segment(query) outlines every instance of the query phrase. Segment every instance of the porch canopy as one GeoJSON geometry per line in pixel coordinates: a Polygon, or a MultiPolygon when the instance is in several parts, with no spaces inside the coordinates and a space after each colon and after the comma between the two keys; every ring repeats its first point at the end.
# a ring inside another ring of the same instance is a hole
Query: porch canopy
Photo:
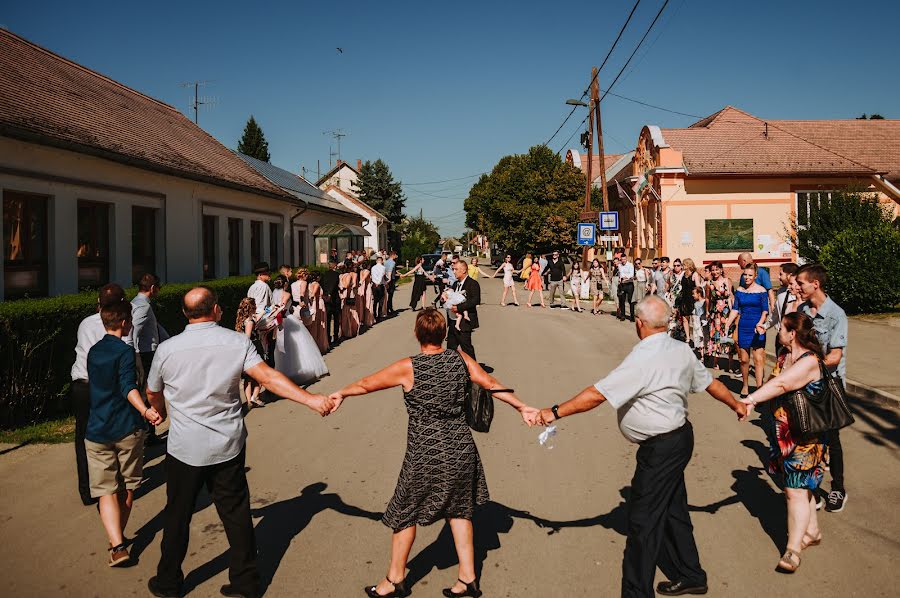
{"type": "Polygon", "coordinates": [[[316,228],[313,232],[313,237],[335,238],[348,237],[371,236],[369,232],[364,228],[356,225],[339,223],[329,223],[316,228]]]}

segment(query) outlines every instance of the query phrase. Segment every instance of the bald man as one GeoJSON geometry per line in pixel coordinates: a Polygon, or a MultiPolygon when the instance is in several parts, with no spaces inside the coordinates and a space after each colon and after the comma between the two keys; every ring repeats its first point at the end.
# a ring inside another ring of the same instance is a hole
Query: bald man
{"type": "Polygon", "coordinates": [[[184,578],[182,568],[188,545],[190,523],[198,493],[203,485],[209,489],[230,545],[229,584],[221,588],[225,596],[259,596],[262,589],[256,563],[256,548],[249,501],[249,489],[245,473],[245,460],[247,431],[243,420],[240,387],[241,374],[245,373],[275,394],[304,405],[324,417],[332,410],[334,402],[324,395],[311,395],[262,361],[248,337],[218,325],[222,312],[214,292],[206,287],[197,287],[186,293],[182,309],[189,323],[183,332],[159,344],[147,380],[147,396],[151,405],[165,418],[167,403],[172,410],[165,464],[167,479],[167,500],[160,559],[156,576],[149,580],[148,587],[155,596],[180,596],[184,578]]]}
{"type": "MultiPolygon", "coordinates": [[[[767,290],[770,305],[775,305],[775,291],[772,285],[769,272],[758,264],[756,283],[763,287],[767,290]]],[[[750,264],[754,262],[751,254],[747,252],[743,252],[738,257],[738,264],[742,271],[750,264]]],[[[739,273],[739,287],[742,279],[739,273]]]]}
{"type": "Polygon", "coordinates": [[[701,567],[688,508],[684,472],[691,458],[694,442],[692,426],[688,420],[687,395],[703,390],[732,409],[742,422],[747,416],[747,410],[720,381],[714,379],[685,343],[673,339],[666,333],[672,310],[666,301],[655,295],[648,295],[636,307],[635,327],[640,341],[615,370],[565,403],[541,411],[541,419],[545,426],[560,418],[588,411],[607,401],[616,411],[620,429],[625,438],[640,445],[637,454],[637,464],[628,499],[628,531],[623,563],[622,597],[647,598],[654,596],[653,582],[657,565],[670,580],[657,585],[656,591],[662,595],[701,594],[707,592],[707,575],[701,567]]]}

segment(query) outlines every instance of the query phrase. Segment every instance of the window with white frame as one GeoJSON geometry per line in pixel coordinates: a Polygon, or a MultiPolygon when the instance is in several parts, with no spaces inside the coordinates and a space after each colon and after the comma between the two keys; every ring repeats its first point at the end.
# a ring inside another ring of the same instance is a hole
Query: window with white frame
{"type": "Polygon", "coordinates": [[[797,228],[803,228],[808,227],[812,217],[824,202],[830,202],[832,191],[818,190],[820,191],[809,191],[797,192],[797,201],[796,222],[797,228]]]}

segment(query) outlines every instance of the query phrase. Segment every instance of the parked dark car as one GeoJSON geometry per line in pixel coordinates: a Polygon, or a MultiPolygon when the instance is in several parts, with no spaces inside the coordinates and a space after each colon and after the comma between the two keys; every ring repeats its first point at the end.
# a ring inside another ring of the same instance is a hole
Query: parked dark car
{"type": "Polygon", "coordinates": [[[432,272],[437,261],[441,258],[442,254],[438,253],[434,253],[430,254],[426,254],[422,255],[424,260],[422,264],[423,269],[428,273],[432,272]]]}

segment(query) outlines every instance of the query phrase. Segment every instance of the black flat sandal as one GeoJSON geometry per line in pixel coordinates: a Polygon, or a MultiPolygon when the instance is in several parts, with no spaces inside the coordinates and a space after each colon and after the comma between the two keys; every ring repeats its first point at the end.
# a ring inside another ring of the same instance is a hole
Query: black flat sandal
{"type": "Polygon", "coordinates": [[[385,579],[394,586],[394,590],[387,594],[379,594],[376,590],[376,586],[374,585],[365,587],[364,592],[371,598],[404,598],[410,595],[411,593],[405,584],[405,579],[395,583],[386,577],[385,579]]]}
{"type": "Polygon", "coordinates": [[[452,591],[452,588],[446,588],[442,590],[443,595],[448,598],[470,597],[474,598],[478,598],[483,595],[477,585],[477,580],[473,580],[472,582],[468,583],[460,579],[457,580],[466,586],[466,590],[461,593],[456,593],[452,591]]]}

